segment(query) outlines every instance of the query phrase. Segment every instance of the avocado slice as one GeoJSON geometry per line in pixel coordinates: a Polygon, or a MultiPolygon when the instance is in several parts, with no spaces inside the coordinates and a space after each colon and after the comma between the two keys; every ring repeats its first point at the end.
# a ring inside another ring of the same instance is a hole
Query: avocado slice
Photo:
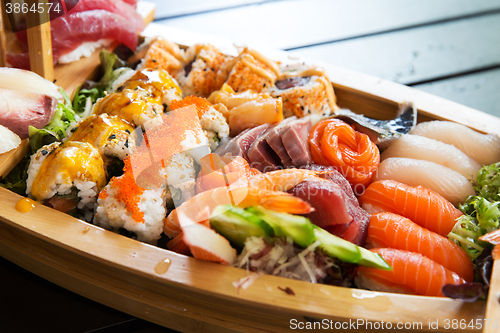
{"type": "Polygon", "coordinates": [[[337,258],[345,262],[354,263],[358,263],[362,257],[360,247],[352,243],[332,234],[325,230],[321,228],[315,226],[314,231],[317,240],[319,240],[321,244],[318,247],[324,251],[325,251],[327,255],[337,258]]]}
{"type": "Polygon", "coordinates": [[[392,270],[392,267],[378,254],[370,251],[365,248],[361,247],[360,246],[361,258],[357,263],[359,265],[386,270],[392,270]]]}
{"type": "Polygon", "coordinates": [[[297,245],[305,248],[311,244],[316,240],[313,225],[308,218],[301,216],[267,210],[260,206],[247,208],[247,211],[252,213],[259,217],[272,227],[276,236],[281,237],[290,236],[297,245]]]}
{"type": "Polygon", "coordinates": [[[219,205],[213,211],[209,220],[211,224],[215,229],[219,233],[237,247],[243,248],[246,238],[252,236],[260,237],[263,236],[273,236],[273,229],[264,221],[250,212],[240,208],[229,205],[219,205]]]}

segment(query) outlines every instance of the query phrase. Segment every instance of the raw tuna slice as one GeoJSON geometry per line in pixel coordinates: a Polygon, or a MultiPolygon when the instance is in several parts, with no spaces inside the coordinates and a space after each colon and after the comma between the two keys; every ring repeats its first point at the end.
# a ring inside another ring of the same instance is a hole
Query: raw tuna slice
{"type": "Polygon", "coordinates": [[[303,118],[297,119],[289,123],[287,127],[280,131],[280,137],[289,158],[289,162],[284,164],[285,167],[301,167],[312,163],[312,158],[309,150],[308,137],[312,127],[311,117],[305,117],[303,118]]]}
{"type": "Polygon", "coordinates": [[[240,156],[247,159],[247,152],[253,142],[265,132],[269,127],[268,123],[262,125],[248,129],[244,131],[229,141],[225,144],[218,147],[215,153],[221,156],[227,153],[230,153],[234,156],[240,156]]]}
{"type": "Polygon", "coordinates": [[[288,191],[290,193],[308,202],[314,207],[315,211],[307,215],[311,222],[320,227],[324,227],[341,224],[348,224],[354,219],[350,213],[355,207],[348,207],[353,205],[347,198],[343,190],[338,185],[333,182],[327,181],[303,181],[288,191]]]}
{"type": "Polygon", "coordinates": [[[314,164],[302,167],[304,169],[316,171],[322,171],[325,173],[320,174],[319,177],[327,179],[334,182],[341,187],[348,197],[353,204],[359,206],[359,203],[349,183],[345,177],[337,170],[331,166],[326,166],[314,164]]]}
{"type": "Polygon", "coordinates": [[[345,227],[347,225],[336,225],[325,227],[326,230],[335,235],[353,243],[357,245],[364,246],[366,241],[368,231],[370,216],[366,211],[359,207],[357,207],[353,213],[353,220],[348,226],[346,230],[345,227]]]}
{"type": "MultiPolygon", "coordinates": [[[[53,55],[54,62],[58,61],[59,57],[72,51],[85,42],[96,42],[100,40],[107,39],[114,40],[122,43],[132,50],[136,49],[138,41],[137,34],[134,25],[130,24],[129,20],[117,14],[102,10],[90,10],[85,12],[69,13],[51,21],[51,28],[53,55]]],[[[7,57],[8,62],[15,67],[29,69],[29,56],[26,54],[8,54],[7,57]]],[[[27,44],[27,31],[22,31],[15,34],[26,50],[27,44]]]]}
{"type": "Polygon", "coordinates": [[[39,128],[45,127],[52,118],[55,112],[58,102],[56,98],[45,95],[14,90],[6,89],[0,89],[0,124],[8,128],[15,133],[22,139],[28,138],[28,129],[30,125],[39,128]]]}
{"type": "Polygon", "coordinates": [[[280,135],[280,133],[286,129],[292,122],[296,120],[296,117],[291,117],[282,121],[278,124],[269,128],[265,135],[264,139],[266,140],[268,144],[274,151],[277,154],[281,161],[282,165],[286,166],[291,164],[291,159],[287,152],[287,151],[280,135]]]}
{"type": "Polygon", "coordinates": [[[83,12],[93,10],[103,10],[117,14],[125,18],[134,24],[135,28],[137,32],[141,32],[144,28],[144,23],[143,19],[139,13],[135,9],[132,5],[125,2],[121,0],[79,0],[77,4],[69,11],[70,15],[72,13],[83,12]]]}
{"type": "Polygon", "coordinates": [[[265,138],[266,132],[259,137],[253,142],[248,150],[247,155],[250,167],[255,168],[262,172],[267,172],[279,169],[281,166],[281,161],[279,157],[275,152],[269,145],[265,138]]]}
{"type": "Polygon", "coordinates": [[[131,5],[135,8],[137,5],[138,0],[124,0],[122,1],[131,5]]]}

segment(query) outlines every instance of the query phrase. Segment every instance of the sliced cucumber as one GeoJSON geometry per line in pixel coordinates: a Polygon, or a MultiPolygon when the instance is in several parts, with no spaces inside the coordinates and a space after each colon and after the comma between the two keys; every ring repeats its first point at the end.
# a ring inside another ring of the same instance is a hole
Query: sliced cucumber
{"type": "Polygon", "coordinates": [[[252,236],[260,237],[263,236],[273,236],[273,229],[264,221],[250,212],[244,210],[230,205],[219,205],[214,210],[209,220],[214,229],[236,246],[242,248],[243,248],[246,238],[252,236]]]}
{"type": "Polygon", "coordinates": [[[362,257],[360,247],[352,243],[334,235],[323,229],[315,226],[314,231],[317,240],[321,242],[319,248],[326,252],[327,255],[337,258],[345,262],[354,263],[358,263],[362,257]]]}
{"type": "Polygon", "coordinates": [[[308,218],[301,216],[267,210],[262,207],[261,206],[248,208],[247,210],[259,217],[272,227],[276,236],[281,237],[290,236],[296,244],[304,248],[313,243],[316,239],[314,232],[313,225],[308,218]]]}

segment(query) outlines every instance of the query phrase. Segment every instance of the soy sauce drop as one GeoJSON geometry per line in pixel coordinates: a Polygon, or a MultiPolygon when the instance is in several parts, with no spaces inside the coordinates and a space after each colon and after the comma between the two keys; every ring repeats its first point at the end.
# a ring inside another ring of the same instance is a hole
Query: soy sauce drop
{"type": "Polygon", "coordinates": [[[171,262],[169,258],[167,258],[162,261],[158,263],[155,267],[155,273],[161,275],[161,274],[165,274],[168,270],[171,264],[171,262]]]}

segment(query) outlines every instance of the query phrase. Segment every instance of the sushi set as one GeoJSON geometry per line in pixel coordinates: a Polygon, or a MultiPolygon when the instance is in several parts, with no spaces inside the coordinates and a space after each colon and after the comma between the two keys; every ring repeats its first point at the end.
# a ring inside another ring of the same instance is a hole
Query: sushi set
{"type": "Polygon", "coordinates": [[[419,331],[496,331],[500,314],[499,219],[500,119],[402,85],[322,63],[291,59],[285,52],[244,47],[149,23],[153,15],[146,4],[132,0],[122,8],[82,0],[74,12],[53,21],[48,40],[38,32],[38,43],[27,45],[32,28],[15,36],[29,53],[7,54],[4,61],[19,69],[0,67],[0,94],[16,107],[1,106],[0,176],[0,255],[50,281],[103,304],[166,327],[192,331],[285,331],[298,321],[306,327],[350,328],[370,332],[377,323],[419,331]],[[101,33],[74,44],[65,43],[60,19],[82,21],[115,15],[135,18],[132,24],[111,42],[112,32],[120,28],[102,26],[101,33]],[[54,55],[37,63],[28,56],[35,49],[48,47],[54,55]]]}

